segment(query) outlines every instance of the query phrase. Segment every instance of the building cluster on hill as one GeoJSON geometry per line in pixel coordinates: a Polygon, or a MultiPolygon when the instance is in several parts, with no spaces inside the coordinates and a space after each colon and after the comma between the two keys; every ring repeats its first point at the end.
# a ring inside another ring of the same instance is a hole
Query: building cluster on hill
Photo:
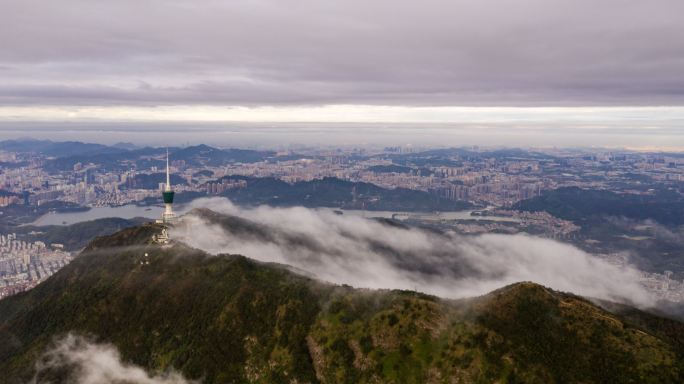
{"type": "Polygon", "coordinates": [[[223,179],[223,180],[212,182],[207,182],[205,185],[207,195],[218,195],[230,189],[243,188],[247,185],[245,180],[233,180],[223,179]]]}
{"type": "Polygon", "coordinates": [[[52,244],[48,246],[42,241],[29,242],[18,240],[16,234],[0,234],[0,298],[8,296],[31,288],[47,278],[71,261],[72,257],[71,253],[64,251],[62,244],[52,244]]]}
{"type": "MultiPolygon", "coordinates": [[[[643,271],[639,271],[639,282],[656,300],[660,300],[678,303],[684,302],[684,280],[680,281],[673,278],[673,272],[667,270],[662,273],[655,273],[643,271]]],[[[607,254],[597,254],[596,256],[610,263],[621,267],[630,266],[629,260],[630,260],[629,254],[625,252],[616,252],[607,254]]]]}
{"type": "Polygon", "coordinates": [[[17,204],[21,202],[21,200],[18,196],[12,195],[7,195],[5,196],[0,196],[0,207],[4,207],[8,206],[12,204],[17,204]]]}

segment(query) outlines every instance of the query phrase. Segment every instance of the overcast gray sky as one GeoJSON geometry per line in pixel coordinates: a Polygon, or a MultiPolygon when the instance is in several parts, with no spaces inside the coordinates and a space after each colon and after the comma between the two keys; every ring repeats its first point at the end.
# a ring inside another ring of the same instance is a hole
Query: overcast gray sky
{"type": "Polygon", "coordinates": [[[200,121],[461,122],[481,122],[484,115],[499,123],[512,115],[508,107],[525,107],[513,113],[537,121],[541,113],[548,122],[592,114],[592,122],[630,121],[630,114],[660,117],[663,105],[670,120],[658,124],[671,128],[679,126],[684,114],[684,1],[680,0],[296,0],[107,0],[3,0],[0,4],[0,121],[96,120],[123,121],[171,120],[200,121]]]}

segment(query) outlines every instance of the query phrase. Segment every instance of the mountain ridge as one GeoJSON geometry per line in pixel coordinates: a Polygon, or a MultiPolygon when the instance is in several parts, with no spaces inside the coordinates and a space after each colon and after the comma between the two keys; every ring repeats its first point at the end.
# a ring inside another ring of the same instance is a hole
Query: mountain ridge
{"type": "MultiPolygon", "coordinates": [[[[117,346],[124,360],[152,372],[175,369],[188,378],[212,382],[435,383],[450,382],[456,378],[464,382],[677,382],[682,379],[683,344],[675,336],[684,333],[684,324],[632,309],[631,317],[611,313],[578,296],[562,293],[528,282],[514,284],[473,299],[447,300],[412,291],[354,289],[347,286],[337,286],[292,273],[286,266],[262,263],[237,255],[210,255],[180,243],[164,246],[153,244],[151,238],[162,227],[148,223],[94,239],[72,263],[31,291],[0,301],[0,371],[6,372],[3,383],[22,382],[32,377],[34,364],[55,339],[72,332],[117,346]]],[[[63,367],[41,372],[40,380],[68,383],[71,373],[63,367]]]]}

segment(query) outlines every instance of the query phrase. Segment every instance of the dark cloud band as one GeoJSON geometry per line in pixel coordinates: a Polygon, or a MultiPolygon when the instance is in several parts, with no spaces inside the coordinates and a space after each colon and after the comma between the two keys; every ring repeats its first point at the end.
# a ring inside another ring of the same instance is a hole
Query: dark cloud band
{"type": "Polygon", "coordinates": [[[0,103],[7,105],[300,105],[341,104],[502,106],[593,105],[681,105],[684,101],[684,3],[678,0],[635,1],[627,0],[494,0],[360,1],[299,1],[295,3],[271,0],[249,1],[97,1],[69,0],[57,2],[11,0],[3,2],[0,20],[0,103]]]}

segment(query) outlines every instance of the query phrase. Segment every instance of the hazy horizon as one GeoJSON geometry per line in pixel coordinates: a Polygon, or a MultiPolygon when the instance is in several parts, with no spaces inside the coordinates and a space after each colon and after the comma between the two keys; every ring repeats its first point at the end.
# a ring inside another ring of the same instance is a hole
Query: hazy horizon
{"type": "Polygon", "coordinates": [[[588,0],[459,1],[431,0],[419,4],[398,1],[303,1],[288,6],[276,1],[241,2],[214,0],[200,3],[180,0],[96,2],[68,0],[57,3],[11,0],[4,3],[0,25],[0,138],[35,137],[106,142],[132,140],[147,144],[167,145],[208,141],[237,146],[310,145],[467,145],[620,147],[669,150],[684,149],[684,65],[684,2],[673,0],[649,2],[609,0],[597,4],[588,0]],[[169,131],[161,139],[156,132],[169,131]]]}
{"type": "Polygon", "coordinates": [[[504,124],[476,125],[457,124],[341,123],[166,123],[159,122],[135,123],[71,123],[57,122],[56,123],[0,123],[0,140],[31,138],[58,141],[81,141],[111,145],[120,142],[130,142],[137,145],[150,146],[180,146],[206,144],[223,147],[265,148],[284,149],[303,146],[332,147],[373,147],[396,146],[441,147],[479,146],[484,148],[503,147],[534,148],[554,148],[621,149],[643,151],[684,151],[684,132],[679,133],[676,128],[649,128],[642,132],[618,127],[579,127],[551,128],[542,124],[522,126],[512,126],[504,124]]]}

